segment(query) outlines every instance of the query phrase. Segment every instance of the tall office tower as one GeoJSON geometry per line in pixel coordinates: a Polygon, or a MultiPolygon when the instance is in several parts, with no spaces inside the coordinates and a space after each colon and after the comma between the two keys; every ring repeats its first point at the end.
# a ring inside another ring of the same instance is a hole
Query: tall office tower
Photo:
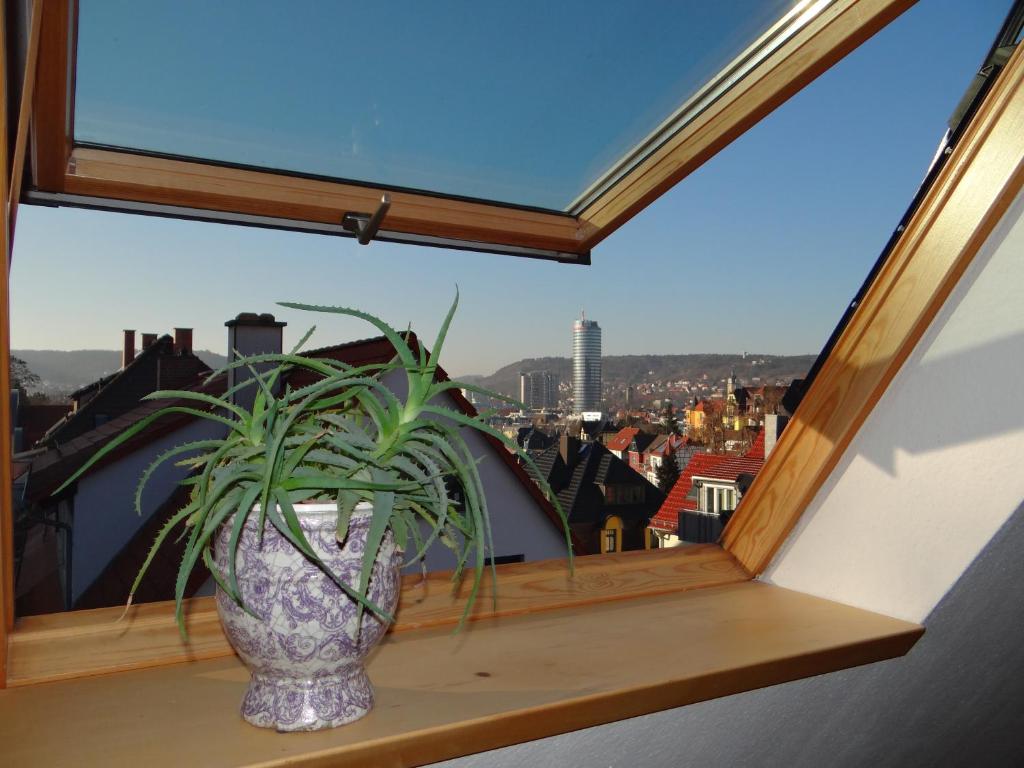
{"type": "Polygon", "coordinates": [[[601,330],[596,321],[586,319],[582,312],[581,317],[573,323],[573,376],[574,410],[576,414],[600,411],[602,395],[601,366],[601,330]]]}
{"type": "Polygon", "coordinates": [[[557,387],[557,379],[550,371],[544,370],[525,373],[520,372],[520,400],[524,403],[527,410],[552,410],[556,408],[558,396],[557,387]]]}

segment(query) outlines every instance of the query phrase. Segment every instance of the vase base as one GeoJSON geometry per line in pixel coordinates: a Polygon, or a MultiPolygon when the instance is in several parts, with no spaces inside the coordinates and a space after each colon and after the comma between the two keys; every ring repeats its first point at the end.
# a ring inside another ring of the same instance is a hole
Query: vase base
{"type": "Polygon", "coordinates": [[[282,732],[319,730],[339,726],[360,719],[371,710],[374,700],[373,690],[362,664],[354,664],[336,675],[311,678],[292,678],[253,673],[242,704],[241,714],[246,721],[255,726],[275,729],[282,732]]]}

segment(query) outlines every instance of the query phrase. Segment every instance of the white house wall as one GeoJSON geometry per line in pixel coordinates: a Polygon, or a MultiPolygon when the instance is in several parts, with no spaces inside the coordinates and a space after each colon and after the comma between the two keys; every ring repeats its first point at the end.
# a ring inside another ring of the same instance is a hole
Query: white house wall
{"type": "Polygon", "coordinates": [[[80,480],[74,500],[74,524],[72,548],[72,593],[76,601],[173,491],[179,481],[186,476],[186,470],[169,461],[155,472],[142,499],[142,516],[137,515],[134,508],[134,494],[139,478],[147,466],[161,453],[173,447],[193,440],[220,437],[223,433],[223,427],[205,422],[193,423],[149,443],[144,447],[94,472],[89,473],[80,480]]]}
{"type": "MultiPolygon", "coordinates": [[[[502,556],[523,554],[526,561],[566,557],[566,538],[544,514],[523,484],[503,462],[483,436],[473,430],[462,428],[461,432],[474,456],[484,459],[477,465],[486,494],[492,528],[495,556],[502,556]]],[[[436,542],[427,552],[426,563],[428,570],[452,570],[455,566],[455,559],[451,550],[436,542]]],[[[392,371],[381,380],[401,398],[406,392],[405,371],[392,371]]],[[[441,405],[457,409],[454,399],[445,397],[441,405]]]]}

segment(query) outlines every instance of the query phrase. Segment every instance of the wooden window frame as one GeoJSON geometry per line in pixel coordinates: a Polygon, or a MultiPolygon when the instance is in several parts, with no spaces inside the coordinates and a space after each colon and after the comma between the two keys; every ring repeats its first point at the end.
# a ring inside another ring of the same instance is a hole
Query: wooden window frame
{"type": "MultiPolygon", "coordinates": [[[[392,202],[378,239],[505,253],[589,265],[592,248],[784,101],[912,5],[915,0],[805,0],[797,15],[807,16],[794,33],[720,95],[694,112],[693,118],[663,139],[659,147],[579,211],[562,213],[397,189],[390,192],[392,202]]],[[[77,10],[76,0],[40,0],[44,7],[38,88],[33,108],[33,183],[25,198],[37,202],[139,212],[342,235],[341,217],[348,212],[373,212],[385,187],[338,182],[190,160],[76,146],[73,138],[74,62],[77,10]]]]}
{"type": "MultiPolygon", "coordinates": [[[[922,335],[977,252],[1024,184],[1024,52],[1018,49],[1000,75],[854,315],[771,455],[730,521],[719,544],[579,559],[579,576],[568,582],[562,560],[501,566],[502,603],[496,613],[481,599],[474,618],[479,619],[680,592],[749,581],[763,571],[922,335]]],[[[10,495],[4,493],[0,516],[0,598],[4,607],[0,629],[0,686],[17,686],[231,654],[216,619],[211,598],[189,601],[192,643],[183,647],[178,637],[169,603],[135,606],[133,620],[120,626],[111,622],[119,609],[103,609],[14,620],[10,495]]],[[[396,632],[455,623],[459,611],[438,574],[424,585],[405,584],[396,632]]],[[[8,387],[9,327],[7,270],[0,278],[0,387],[8,387]]],[[[0,159],[4,248],[8,245],[8,157],[0,159]]],[[[0,481],[10,488],[10,441],[0,442],[0,481]]],[[[10,413],[6,397],[0,400],[0,429],[9,435],[10,413]]],[[[44,18],[62,1],[44,0],[44,18]]],[[[0,146],[6,146],[6,125],[1,125],[0,146]]],[[[43,26],[40,61],[48,40],[43,26]]],[[[8,97],[0,84],[0,101],[8,97]]]]}

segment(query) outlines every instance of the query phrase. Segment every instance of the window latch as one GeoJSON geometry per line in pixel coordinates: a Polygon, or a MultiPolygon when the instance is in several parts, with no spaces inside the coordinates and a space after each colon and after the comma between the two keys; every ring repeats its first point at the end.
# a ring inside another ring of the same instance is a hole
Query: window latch
{"type": "Polygon", "coordinates": [[[344,229],[355,234],[360,245],[367,245],[374,239],[391,205],[390,194],[386,192],[382,194],[380,205],[373,214],[349,212],[343,215],[342,224],[344,229]]]}

